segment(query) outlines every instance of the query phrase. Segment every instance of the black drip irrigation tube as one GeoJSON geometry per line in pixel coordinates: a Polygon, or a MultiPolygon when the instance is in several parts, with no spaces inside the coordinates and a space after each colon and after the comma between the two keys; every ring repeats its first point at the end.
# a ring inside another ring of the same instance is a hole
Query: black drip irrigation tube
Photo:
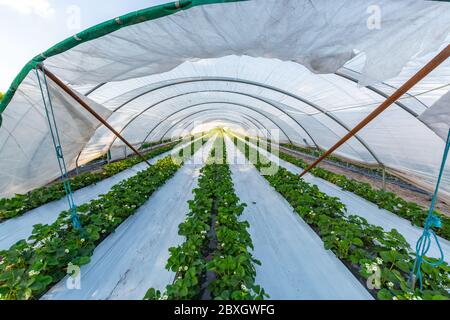
{"type": "MultiPolygon", "coordinates": [[[[218,210],[218,203],[217,198],[214,194],[211,213],[210,228],[209,232],[207,234],[210,240],[206,251],[204,254],[206,263],[210,262],[213,258],[212,253],[217,249],[218,243],[215,228],[217,218],[218,210]]],[[[217,279],[216,275],[213,271],[207,270],[201,275],[200,281],[200,293],[199,295],[201,300],[212,300],[212,296],[209,286],[213,281],[217,279]]],[[[215,173],[215,180],[217,180],[217,170],[215,173]]]]}

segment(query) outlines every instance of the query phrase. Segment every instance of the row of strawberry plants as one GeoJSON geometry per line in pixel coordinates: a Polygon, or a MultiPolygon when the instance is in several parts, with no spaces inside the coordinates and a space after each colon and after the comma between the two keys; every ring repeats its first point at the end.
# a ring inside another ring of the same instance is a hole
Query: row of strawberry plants
{"type": "MultiPolygon", "coordinates": [[[[377,205],[378,207],[389,211],[408,220],[414,225],[422,228],[428,215],[428,210],[424,208],[416,203],[407,201],[395,194],[391,192],[379,189],[375,189],[368,183],[358,181],[347,177],[343,175],[334,173],[322,168],[315,168],[311,170],[311,174],[328,181],[340,187],[344,190],[349,191],[377,205]]],[[[437,211],[433,212],[440,217],[442,225],[441,228],[435,230],[436,234],[450,241],[450,218],[437,211]]],[[[307,168],[309,164],[305,161],[288,154],[281,151],[278,157],[303,169],[307,168]]]]}
{"type": "Polygon", "coordinates": [[[170,248],[170,256],[166,268],[176,273],[174,282],[168,285],[163,293],[152,288],[148,290],[144,299],[176,299],[231,299],[235,300],[248,299],[263,299],[266,295],[263,289],[255,284],[256,271],[254,266],[259,263],[248,250],[254,247],[247,229],[249,222],[237,220],[244,210],[245,204],[241,203],[235,193],[229,167],[226,163],[226,151],[223,142],[223,138],[218,138],[214,144],[210,159],[202,170],[198,182],[198,188],[193,190],[194,199],[188,202],[190,210],[186,219],[179,227],[179,234],[186,238],[185,242],[177,247],[170,248]]]}
{"type": "Polygon", "coordinates": [[[172,141],[171,139],[167,139],[163,140],[154,142],[146,142],[142,144],[139,148],[139,150],[144,150],[153,147],[163,144],[168,143],[172,141]]]}
{"type": "MultiPolygon", "coordinates": [[[[326,249],[331,249],[357,277],[364,283],[370,278],[373,282],[369,291],[379,299],[449,299],[450,295],[447,290],[450,286],[450,267],[445,263],[437,267],[432,267],[426,264],[422,264],[423,286],[424,290],[412,289],[409,283],[409,276],[414,264],[415,255],[402,235],[394,229],[389,232],[385,231],[380,227],[369,224],[366,220],[358,216],[352,215],[347,216],[345,205],[340,202],[338,198],[328,196],[320,191],[317,186],[309,184],[297,175],[290,172],[284,168],[279,167],[275,174],[264,176],[274,189],[282,195],[291,205],[299,216],[313,228],[323,241],[326,249]]],[[[255,163],[256,169],[261,170],[264,166],[273,165],[260,153],[258,159],[265,158],[264,161],[255,163]]],[[[248,148],[244,148],[235,138],[235,144],[249,158],[248,148]]]]}
{"type": "MultiPolygon", "coordinates": [[[[66,194],[62,182],[58,182],[50,185],[35,189],[23,195],[17,195],[11,198],[6,198],[0,199],[0,222],[15,217],[19,216],[33,209],[55,200],[63,198],[66,194]]],[[[70,180],[72,191],[75,191],[98,182],[102,180],[110,177],[135,165],[143,160],[136,156],[127,159],[104,165],[101,171],[97,172],[86,172],[71,178],[70,180]]],[[[144,156],[147,160],[172,149],[176,144],[174,143],[149,152],[144,156]]]]}
{"type": "MultiPolygon", "coordinates": [[[[340,187],[344,190],[351,192],[375,204],[380,208],[387,210],[410,221],[414,226],[423,227],[428,215],[428,209],[421,206],[416,203],[407,201],[392,192],[374,188],[368,183],[358,181],[347,177],[343,175],[334,173],[325,169],[317,167],[309,171],[314,175],[330,182],[340,187]]],[[[441,228],[435,230],[436,234],[450,241],[450,218],[435,210],[434,213],[441,218],[441,228]]],[[[308,167],[309,163],[301,159],[279,150],[278,157],[299,167],[304,169],[308,167]]],[[[259,142],[258,146],[269,147],[265,142],[259,142]]]]}
{"type": "MultiPolygon", "coordinates": [[[[315,149],[317,148],[307,147],[302,147],[297,145],[286,143],[281,143],[280,146],[291,150],[298,151],[302,153],[317,157],[321,156],[324,152],[323,150],[315,149]]],[[[358,164],[352,163],[350,163],[338,157],[331,155],[327,155],[326,159],[340,164],[346,166],[351,165],[355,167],[363,170],[368,171],[374,174],[380,174],[381,170],[377,168],[371,168],[363,166],[358,164]]]]}
{"type": "MultiPolygon", "coordinates": [[[[318,157],[322,155],[324,151],[310,146],[304,147],[290,143],[280,143],[279,146],[292,150],[300,152],[314,157],[318,157]]],[[[255,144],[264,144],[269,150],[272,146],[272,139],[263,139],[254,137],[250,138],[246,136],[248,142],[249,141],[255,144]]],[[[350,164],[350,163],[342,159],[332,155],[327,155],[326,159],[346,166],[350,164]]],[[[380,170],[375,168],[371,168],[352,163],[351,162],[351,165],[364,170],[375,173],[380,173],[380,170]]],[[[243,138],[245,137],[240,137],[243,138]]]]}
{"type": "MultiPolygon", "coordinates": [[[[63,211],[55,222],[50,225],[35,225],[31,236],[26,240],[19,241],[8,250],[0,251],[0,300],[9,299],[33,299],[38,298],[54,284],[62,279],[71,265],[80,266],[89,263],[91,257],[96,246],[118,227],[122,222],[137,211],[159,187],[175,174],[181,165],[173,161],[172,157],[168,156],[146,169],[112,187],[111,191],[88,203],[78,206],[79,217],[83,230],[73,229],[69,211],[63,211]]],[[[202,144],[197,144],[195,149],[190,153],[184,155],[185,158],[191,155],[200,148],[202,144]]]]}

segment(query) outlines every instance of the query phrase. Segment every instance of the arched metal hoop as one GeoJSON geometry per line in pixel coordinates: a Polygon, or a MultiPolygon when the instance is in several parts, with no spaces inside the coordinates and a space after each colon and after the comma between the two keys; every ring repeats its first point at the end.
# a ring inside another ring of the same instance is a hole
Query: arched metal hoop
{"type": "MultiPolygon", "coordinates": [[[[154,87],[131,98],[123,103],[113,111],[121,110],[120,109],[136,99],[145,95],[161,89],[186,83],[214,81],[223,82],[230,82],[239,83],[256,86],[277,92],[290,97],[307,105],[308,105],[335,122],[349,133],[350,128],[339,118],[312,102],[304,98],[279,88],[261,83],[243,79],[224,77],[200,77],[198,78],[186,78],[176,79],[171,82],[166,81],[160,84],[158,84],[154,87]]],[[[354,138],[358,140],[380,166],[383,166],[383,164],[373,151],[359,135],[355,135],[354,138]]],[[[313,139],[312,140],[317,146],[313,139]]],[[[307,133],[311,137],[310,134],[307,133]]]]}
{"type": "MultiPolygon", "coordinates": [[[[198,116],[198,115],[201,111],[200,112],[192,113],[181,119],[174,124],[167,130],[165,132],[161,137],[161,140],[172,130],[178,125],[189,118],[194,116],[198,116]]],[[[218,116],[214,116],[215,118],[212,120],[223,121],[231,121],[228,119],[224,119],[224,115],[223,114],[218,116]]],[[[183,127],[182,132],[187,127],[195,122],[197,120],[192,120],[189,124],[189,125],[183,127]]],[[[240,125],[244,124],[235,120],[234,120],[230,122],[240,125]]],[[[259,132],[260,128],[254,124],[253,124],[259,132]]],[[[265,134],[266,138],[268,138],[267,134],[265,134]]],[[[251,128],[248,125],[247,128],[251,128]]],[[[202,111],[206,111],[208,110],[204,110],[202,111]]],[[[219,111],[221,110],[217,110],[215,111],[219,111]]],[[[210,115],[213,116],[212,114],[210,115]]]]}
{"type": "MultiPolygon", "coordinates": [[[[228,104],[247,109],[259,114],[271,122],[285,135],[288,140],[292,143],[292,142],[288,134],[272,119],[263,113],[254,108],[250,107],[250,106],[239,103],[232,102],[218,101],[214,101],[212,102],[205,102],[187,106],[172,113],[162,120],[155,126],[151,129],[142,141],[146,141],[151,134],[162,124],[173,116],[177,114],[186,110],[200,106],[212,104],[228,104]]],[[[263,127],[268,131],[269,131],[265,126],[263,127]]],[[[207,111],[209,110],[205,110],[203,111],[207,111]]]]}
{"type": "MultiPolygon", "coordinates": [[[[197,91],[194,91],[183,93],[168,97],[154,103],[137,114],[130,119],[125,125],[120,132],[127,128],[131,123],[143,114],[149,110],[156,107],[162,103],[179,97],[194,94],[212,92],[233,94],[246,96],[262,102],[276,109],[286,115],[290,119],[296,123],[308,136],[317,148],[320,149],[320,148],[316,141],[306,128],[298,121],[288,113],[281,108],[266,99],[260,97],[245,93],[226,90],[201,90],[197,91]]],[[[116,139],[114,137],[113,144],[116,139]]],[[[288,140],[291,139],[287,136],[288,140]]]]}

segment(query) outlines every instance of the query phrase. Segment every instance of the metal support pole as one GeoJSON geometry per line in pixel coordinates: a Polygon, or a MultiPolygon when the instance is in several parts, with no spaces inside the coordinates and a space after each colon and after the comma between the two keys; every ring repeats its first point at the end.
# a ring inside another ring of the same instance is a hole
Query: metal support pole
{"type": "Polygon", "coordinates": [[[382,190],[384,190],[385,192],[386,188],[386,171],[384,165],[382,168],[382,190]]]}
{"type": "Polygon", "coordinates": [[[111,163],[111,157],[112,159],[111,154],[111,150],[109,149],[107,153],[107,162],[108,164],[111,163]]]}
{"type": "Polygon", "coordinates": [[[351,130],[340,140],[300,174],[302,176],[315,167],[324,159],[338,148],[356,134],[369,123],[385,110],[422,79],[426,76],[450,56],[450,43],[437,55],[414,75],[399,88],[364,119],[355,127],[351,130]]]}

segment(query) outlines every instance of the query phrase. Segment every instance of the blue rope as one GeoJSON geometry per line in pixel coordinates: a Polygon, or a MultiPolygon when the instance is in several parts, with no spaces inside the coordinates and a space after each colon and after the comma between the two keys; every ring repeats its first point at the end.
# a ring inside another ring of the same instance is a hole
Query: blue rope
{"type": "Polygon", "coordinates": [[[70,214],[72,222],[74,228],[81,229],[81,224],[78,217],[77,211],[77,207],[73,198],[73,195],[69,178],[62,148],[58,130],[54,113],[52,102],[51,100],[46,77],[45,72],[43,72],[42,84],[38,69],[36,69],[36,73],[39,84],[47,118],[51,135],[57,158],[61,174],[61,178],[68,202],[70,214]],[[43,86],[44,85],[47,93],[48,105],[44,93],[43,86]]]}
{"type": "Polygon", "coordinates": [[[436,234],[432,229],[433,227],[440,228],[441,226],[441,222],[440,217],[434,214],[434,210],[437,199],[438,192],[450,148],[450,128],[449,130],[446,145],[444,152],[439,174],[428,215],[424,226],[424,230],[416,245],[416,259],[414,264],[413,271],[415,278],[413,276],[413,288],[415,285],[415,280],[418,279],[420,284],[420,290],[423,290],[421,267],[423,263],[436,267],[443,263],[444,259],[444,254],[436,234]],[[434,239],[440,252],[440,260],[433,262],[424,258],[431,246],[432,238],[434,239]]]}

